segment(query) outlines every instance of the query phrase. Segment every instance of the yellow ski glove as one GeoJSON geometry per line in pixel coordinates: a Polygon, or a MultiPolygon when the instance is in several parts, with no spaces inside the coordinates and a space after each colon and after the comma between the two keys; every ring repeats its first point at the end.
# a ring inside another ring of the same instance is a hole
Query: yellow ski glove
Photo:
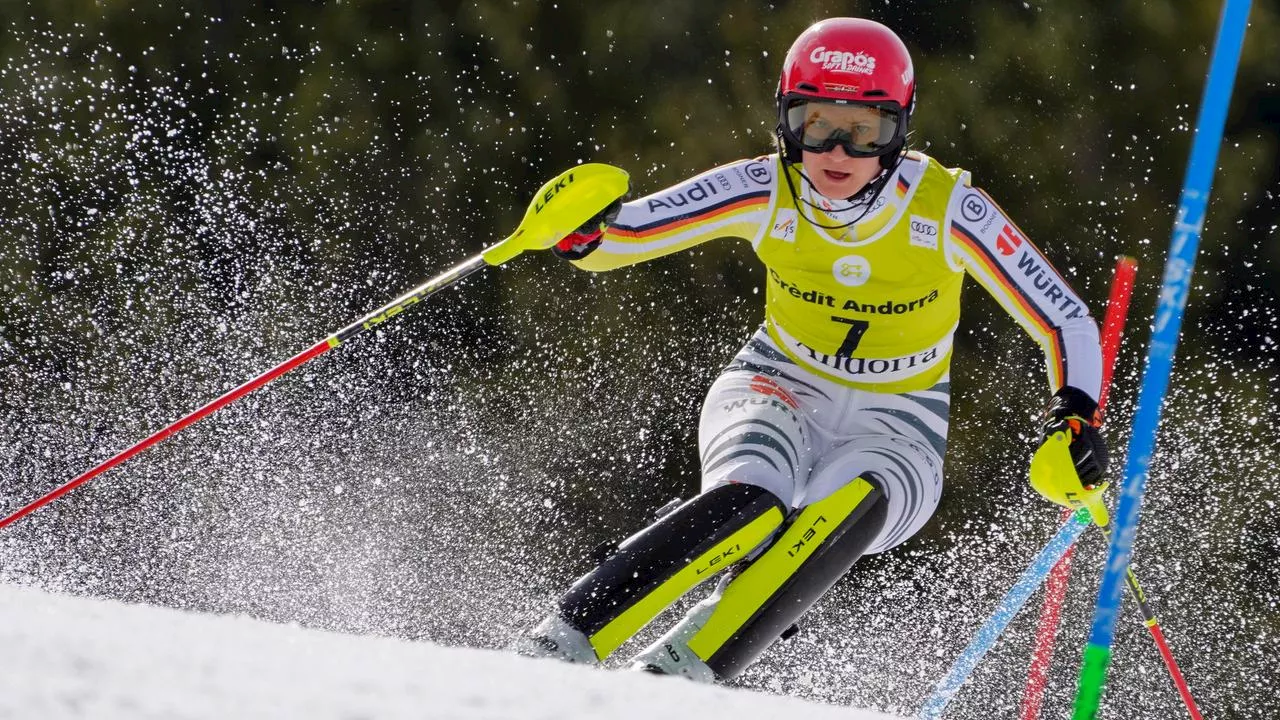
{"type": "Polygon", "coordinates": [[[1057,392],[1044,413],[1042,429],[1045,439],[1032,457],[1030,469],[1030,485],[1041,495],[1052,502],[1073,509],[1083,507],[1088,510],[1094,523],[1104,528],[1110,520],[1102,496],[1109,484],[1103,480],[1108,462],[1107,446],[1098,429],[1100,421],[1096,402],[1086,393],[1071,386],[1065,386],[1057,392]]]}

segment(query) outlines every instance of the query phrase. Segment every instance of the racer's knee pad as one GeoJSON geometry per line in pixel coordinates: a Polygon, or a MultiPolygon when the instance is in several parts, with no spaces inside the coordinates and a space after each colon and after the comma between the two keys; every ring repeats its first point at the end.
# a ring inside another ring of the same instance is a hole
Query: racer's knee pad
{"type": "Polygon", "coordinates": [[[883,528],[888,506],[880,489],[863,475],[824,499],[804,508],[772,546],[723,586],[715,609],[688,641],[687,647],[710,666],[720,680],[735,677],[770,646],[849,570],[883,528]]]}
{"type": "Polygon", "coordinates": [[[773,536],[785,519],[785,506],[770,492],[754,485],[730,484],[717,486],[682,504],[647,528],[623,542],[613,554],[572,586],[559,604],[559,615],[586,634],[599,659],[604,659],[688,590],[738,561],[773,536]]]}

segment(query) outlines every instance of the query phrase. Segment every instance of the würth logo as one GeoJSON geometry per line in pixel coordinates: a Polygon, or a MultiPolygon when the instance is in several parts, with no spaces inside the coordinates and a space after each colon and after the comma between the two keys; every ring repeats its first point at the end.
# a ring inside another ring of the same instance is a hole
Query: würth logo
{"type": "Polygon", "coordinates": [[[1022,244],[1023,240],[1019,233],[1009,225],[1007,223],[1002,229],[996,243],[998,249],[1002,255],[1009,256],[1013,254],[1022,244]]]}

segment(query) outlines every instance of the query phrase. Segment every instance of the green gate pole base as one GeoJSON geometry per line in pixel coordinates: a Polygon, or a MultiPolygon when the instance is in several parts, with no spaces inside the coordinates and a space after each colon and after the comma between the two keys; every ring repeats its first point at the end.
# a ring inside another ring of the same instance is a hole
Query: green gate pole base
{"type": "Polygon", "coordinates": [[[1095,720],[1099,707],[1106,675],[1112,653],[1108,647],[1088,643],[1084,649],[1083,662],[1072,720],[1095,720]]]}

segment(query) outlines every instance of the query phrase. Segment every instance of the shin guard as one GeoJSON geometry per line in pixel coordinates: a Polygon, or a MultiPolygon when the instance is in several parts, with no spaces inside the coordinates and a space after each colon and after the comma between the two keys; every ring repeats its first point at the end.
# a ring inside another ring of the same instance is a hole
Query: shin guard
{"type": "Polygon", "coordinates": [[[845,574],[882,530],[886,516],[887,504],[880,489],[861,476],[828,497],[803,509],[777,541],[723,587],[714,610],[688,642],[688,648],[708,664],[720,680],[733,678],[753,662],[845,574]]]}
{"type": "Polygon", "coordinates": [[[572,586],[559,605],[559,615],[586,634],[599,659],[603,660],[682,595],[700,583],[739,560],[773,536],[785,518],[785,506],[770,492],[754,485],[728,484],[716,487],[688,501],[620,545],[614,553],[572,586]]]}

